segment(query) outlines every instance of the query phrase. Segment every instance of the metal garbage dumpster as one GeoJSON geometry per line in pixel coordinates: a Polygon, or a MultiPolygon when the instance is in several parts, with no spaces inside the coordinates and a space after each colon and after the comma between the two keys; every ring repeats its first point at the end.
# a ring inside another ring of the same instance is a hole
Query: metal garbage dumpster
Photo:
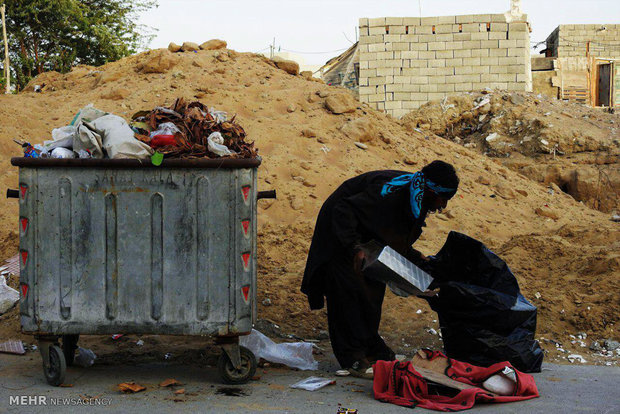
{"type": "Polygon", "coordinates": [[[256,314],[256,204],[260,195],[256,190],[256,175],[261,159],[189,159],[165,160],[159,168],[140,160],[117,159],[50,159],[12,158],[11,164],[19,167],[19,190],[13,193],[19,198],[20,307],[22,331],[34,335],[39,342],[45,377],[51,385],[61,385],[67,366],[72,364],[79,334],[119,334],[212,335],[223,349],[218,366],[223,380],[229,383],[245,383],[255,374],[257,360],[250,351],[239,346],[238,336],[250,334],[256,314]]]}

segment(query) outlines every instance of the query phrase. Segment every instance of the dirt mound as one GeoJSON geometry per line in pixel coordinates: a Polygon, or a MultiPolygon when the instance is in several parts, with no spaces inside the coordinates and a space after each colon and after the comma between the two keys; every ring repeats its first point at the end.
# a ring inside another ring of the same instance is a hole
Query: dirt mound
{"type": "Polygon", "coordinates": [[[610,212],[619,209],[620,177],[620,116],[575,104],[569,104],[540,95],[521,93],[490,92],[451,96],[441,101],[433,101],[406,115],[400,122],[410,130],[426,130],[491,157],[500,158],[504,164],[544,184],[553,183],[576,199],[604,212],[610,212]]]}
{"type": "MultiPolygon", "coordinates": [[[[172,104],[176,98],[197,99],[208,106],[234,114],[262,155],[263,163],[259,170],[259,190],[277,189],[279,199],[259,201],[259,286],[258,301],[260,317],[273,320],[285,331],[305,337],[317,337],[327,326],[325,312],[309,312],[305,297],[299,291],[303,270],[316,216],[323,201],[344,180],[362,172],[378,169],[417,170],[434,159],[441,159],[454,164],[461,178],[459,192],[443,213],[430,216],[424,234],[416,245],[423,253],[432,254],[438,251],[450,230],[460,231],[478,239],[494,249],[501,248],[512,240],[537,240],[543,244],[565,226],[578,222],[584,228],[603,229],[602,233],[588,233],[562,239],[572,263],[592,263],[573,270],[584,282],[598,285],[600,274],[591,261],[592,249],[581,249],[583,245],[597,246],[607,256],[615,249],[611,242],[607,248],[601,234],[611,237],[618,226],[609,220],[609,216],[585,207],[562,192],[549,193],[547,188],[481,154],[474,148],[467,148],[437,136],[428,130],[420,132],[362,104],[346,107],[345,113],[335,114],[327,101],[330,96],[349,94],[347,90],[326,85],[287,73],[262,56],[224,49],[177,53],[164,49],[139,54],[97,68],[79,67],[67,74],[43,74],[31,84],[47,84],[42,93],[26,92],[11,96],[0,96],[0,150],[1,184],[6,188],[17,188],[17,169],[9,165],[10,156],[19,156],[22,150],[10,141],[15,138],[35,143],[49,138],[52,129],[69,123],[78,110],[89,103],[128,119],[138,111],[172,104]],[[161,73],[143,73],[155,56],[173,64],[161,73]],[[127,93],[123,99],[110,99],[119,88],[127,93]]],[[[605,290],[584,296],[578,305],[563,293],[565,271],[556,265],[558,252],[541,249],[540,243],[521,243],[505,250],[507,261],[515,270],[526,297],[532,298],[536,292],[562,302],[566,315],[572,315],[588,306],[607,315],[620,314],[619,301],[605,290]],[[539,284],[530,283],[531,273],[540,278],[539,284]]],[[[422,346],[440,346],[436,316],[421,299],[402,299],[388,293],[381,332],[395,348],[404,351],[422,346]]],[[[10,199],[0,211],[0,250],[7,255],[16,254],[18,204],[10,199]]],[[[583,326],[582,322],[542,309],[539,322],[547,335],[559,340],[583,326]]],[[[616,337],[611,316],[604,327],[594,320],[586,323],[594,333],[616,337]]],[[[340,98],[330,100],[345,104],[351,100],[340,98]]]]}

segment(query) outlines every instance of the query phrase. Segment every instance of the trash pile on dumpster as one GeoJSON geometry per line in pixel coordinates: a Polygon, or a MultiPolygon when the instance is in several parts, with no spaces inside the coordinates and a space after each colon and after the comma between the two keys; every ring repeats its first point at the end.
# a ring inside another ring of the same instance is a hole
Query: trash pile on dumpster
{"type": "Polygon", "coordinates": [[[199,102],[187,103],[183,98],[179,98],[169,107],[156,107],[150,111],[140,111],[133,116],[131,124],[116,115],[107,113],[96,108],[91,104],[81,109],[68,126],[57,128],[52,131],[52,139],[41,144],[32,145],[28,142],[14,140],[24,148],[24,157],[41,158],[116,158],[147,159],[152,157],[153,163],[158,164],[164,158],[216,158],[221,157],[244,158],[253,158],[258,155],[254,143],[245,142],[246,132],[235,120],[234,116],[229,121],[226,112],[218,111],[199,102]]]}

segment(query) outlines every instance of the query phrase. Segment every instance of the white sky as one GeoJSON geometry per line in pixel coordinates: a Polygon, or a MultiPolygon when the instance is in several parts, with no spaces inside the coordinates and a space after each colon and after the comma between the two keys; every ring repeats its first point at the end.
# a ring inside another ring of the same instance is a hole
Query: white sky
{"type": "MultiPolygon", "coordinates": [[[[419,0],[181,0],[159,0],[159,7],[142,15],[140,23],[158,29],[157,36],[151,43],[152,48],[166,47],[172,41],[181,45],[185,40],[200,43],[213,38],[226,40],[229,48],[242,52],[267,52],[275,36],[276,49],[300,52],[329,52],[327,53],[301,53],[307,64],[321,64],[340,53],[338,49],[347,49],[351,44],[347,38],[354,42],[359,17],[383,17],[394,16],[419,17],[419,0]]],[[[533,30],[531,36],[531,41],[543,41],[559,24],[592,23],[620,24],[620,0],[523,0],[523,11],[528,14],[533,30]]],[[[510,0],[422,0],[422,16],[501,13],[510,9],[510,0]]]]}

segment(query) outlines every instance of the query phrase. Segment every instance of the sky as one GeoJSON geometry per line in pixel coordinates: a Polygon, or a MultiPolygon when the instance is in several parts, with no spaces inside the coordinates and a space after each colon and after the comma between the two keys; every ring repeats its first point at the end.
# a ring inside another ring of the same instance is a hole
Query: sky
{"type": "MultiPolygon", "coordinates": [[[[360,17],[420,17],[420,2],[423,17],[447,15],[502,13],[509,10],[511,0],[278,0],[159,0],[159,8],[141,14],[140,23],[156,29],[156,36],[150,44],[151,48],[167,47],[170,42],[181,44],[185,41],[192,41],[199,44],[213,38],[227,40],[228,48],[243,52],[254,52],[269,53],[269,46],[275,40],[276,49],[295,53],[303,57],[307,64],[321,64],[345,50],[356,40],[356,29],[360,17]]],[[[560,24],[620,24],[620,0],[522,0],[522,10],[528,14],[532,27],[531,39],[533,43],[543,41],[560,24]]]]}

